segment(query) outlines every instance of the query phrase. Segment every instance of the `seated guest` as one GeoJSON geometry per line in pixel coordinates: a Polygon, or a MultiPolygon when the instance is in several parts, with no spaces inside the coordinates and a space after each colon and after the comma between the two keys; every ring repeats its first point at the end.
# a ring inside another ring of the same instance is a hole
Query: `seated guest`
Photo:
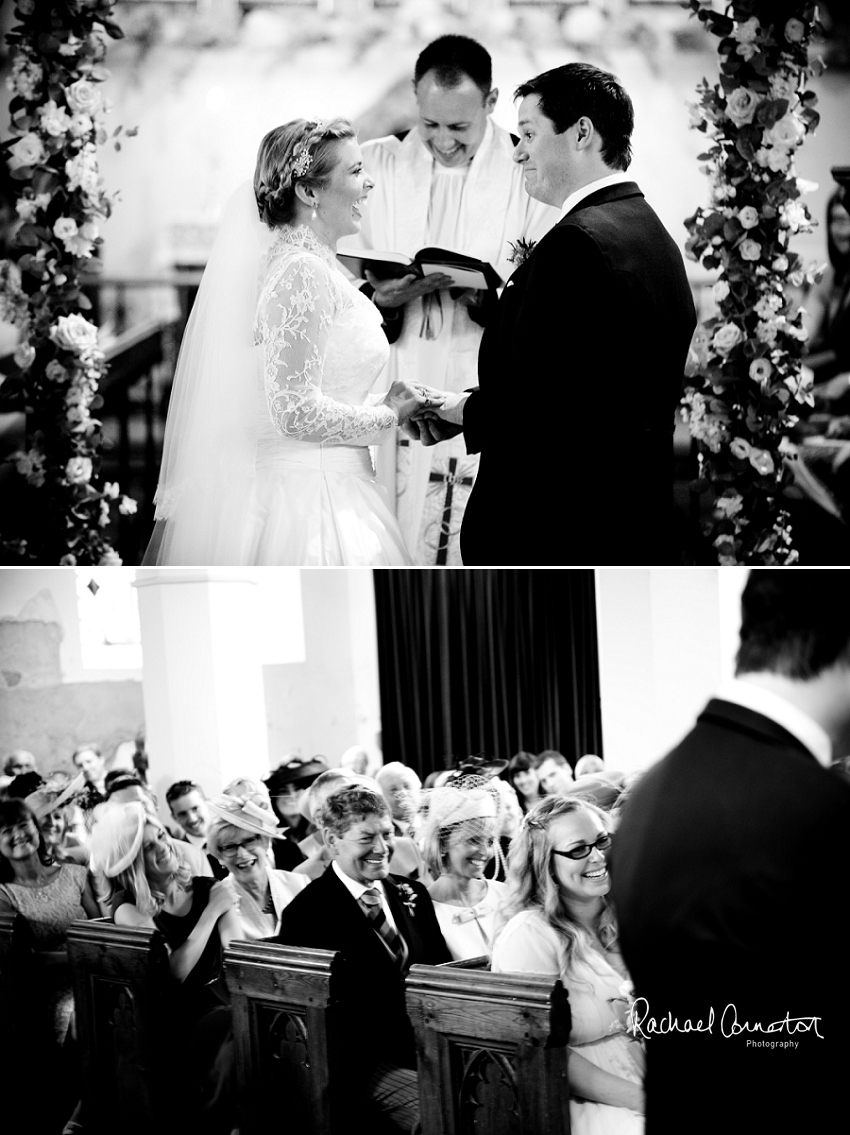
{"type": "Polygon", "coordinates": [[[50,856],[55,863],[73,863],[87,866],[89,859],[89,850],[71,830],[71,813],[74,806],[67,789],[49,788],[45,785],[26,797],[25,801],[31,809],[50,856]]]}
{"type": "Polygon", "coordinates": [[[575,766],[574,775],[577,781],[582,775],[590,775],[596,773],[603,773],[606,771],[603,759],[595,754],[586,754],[578,759],[575,766]]]}
{"type": "Polygon", "coordinates": [[[520,750],[509,761],[506,775],[509,782],[514,788],[517,794],[522,812],[526,812],[543,797],[538,770],[540,761],[534,754],[520,750]]]}
{"type": "Polygon", "coordinates": [[[358,785],[330,794],[316,818],[332,861],[329,868],[283,910],[278,940],[285,945],[340,951],[349,976],[342,975],[337,987],[343,1043],[350,1056],[351,1091],[370,1101],[395,1129],[408,1135],[418,1122],[418,1102],[413,1031],[404,1006],[404,976],[414,963],[439,964],[451,960],[427,892],[421,884],[388,874],[394,836],[389,810],[382,796],[358,785]]]}
{"type": "Polygon", "coordinates": [[[105,786],[106,766],[101,750],[96,744],[86,744],[77,748],[72,755],[72,762],[83,776],[84,784],[82,792],[77,795],[76,801],[82,813],[82,818],[86,834],[90,832],[94,821],[94,811],[98,804],[103,803],[106,799],[105,786]]]}
{"type": "Polygon", "coordinates": [[[411,836],[413,823],[419,808],[421,788],[421,782],[415,771],[398,761],[394,761],[382,766],[375,775],[375,780],[391,811],[393,826],[397,836],[411,836]]]}
{"type": "Polygon", "coordinates": [[[361,746],[352,746],[343,753],[340,759],[340,767],[360,775],[364,776],[368,775],[369,757],[366,749],[361,746]]]}
{"type": "Polygon", "coordinates": [[[205,1132],[229,1135],[234,1125],[234,1065],[229,996],[223,974],[223,948],[241,936],[236,895],[231,885],[202,876],[192,877],[178,857],[169,833],[139,802],[103,809],[91,833],[91,865],[118,884],[112,900],[113,918],[118,925],[158,928],[168,947],[170,972],[175,979],[174,1006],[179,1023],[189,1032],[190,1041],[185,1051],[200,1095],[200,1121],[205,1132]]]}
{"type": "MultiPolygon", "coordinates": [[[[357,774],[343,768],[333,768],[321,774],[301,798],[301,813],[312,825],[314,816],[318,813],[328,796],[345,787],[356,784],[371,791],[377,791],[377,782],[372,778],[357,774]]],[[[394,834],[394,846],[390,862],[390,873],[421,881],[427,886],[430,878],[418,846],[411,838],[394,834]]],[[[321,831],[317,830],[298,845],[301,851],[310,857],[318,855],[322,857],[322,869],[314,874],[320,873],[329,862],[321,831]]]]}
{"type": "Polygon", "coordinates": [[[303,795],[318,776],[327,770],[327,764],[323,757],[317,756],[307,761],[299,757],[291,757],[263,779],[269,793],[273,808],[280,822],[287,830],[284,839],[275,841],[273,846],[276,868],[293,870],[304,861],[304,855],[297,846],[315,830],[313,826],[301,813],[300,806],[303,795]]]}
{"type": "Polygon", "coordinates": [[[208,818],[204,793],[200,786],[189,779],[173,783],[165,793],[173,821],[178,825],[178,831],[172,834],[176,840],[194,848],[198,852],[202,853],[208,862],[208,868],[196,873],[210,875],[217,879],[225,879],[228,873],[216,857],[208,853],[207,836],[208,818]]]}
{"type": "Polygon", "coordinates": [[[3,774],[0,778],[0,789],[7,788],[13,778],[24,773],[36,771],[36,763],[34,755],[30,752],[25,750],[15,750],[5,758],[3,769],[3,774]]]}
{"type": "Polygon", "coordinates": [[[640,1042],[626,1032],[627,976],[619,953],[615,918],[607,896],[610,887],[605,854],[611,843],[609,818],[601,809],[576,797],[552,796],[529,810],[511,850],[507,895],[499,911],[492,955],[492,971],[538,974],[562,980],[569,993],[572,1022],[568,1067],[571,1135],[641,1135],[644,1126],[643,1051],[640,1042]]]}
{"type": "Polygon", "coordinates": [[[554,750],[544,750],[538,756],[538,774],[541,786],[546,794],[551,795],[569,791],[573,785],[573,774],[571,766],[564,755],[554,750]]]}
{"type": "Polygon", "coordinates": [[[486,781],[476,778],[480,783],[436,788],[428,792],[427,817],[421,831],[421,840],[426,863],[435,881],[428,889],[443,936],[454,960],[490,955],[496,907],[505,890],[505,884],[484,878],[485,868],[493,857],[497,835],[501,827],[501,800],[495,785],[488,787],[486,781]]]}
{"type": "Polygon", "coordinates": [[[258,793],[239,795],[226,793],[206,802],[213,819],[207,830],[207,844],[209,853],[217,857],[229,872],[228,878],[239,899],[240,938],[251,940],[269,938],[278,931],[282,909],[311,882],[308,874],[270,869],[269,854],[272,839],[284,838],[268,800],[258,793]]]}

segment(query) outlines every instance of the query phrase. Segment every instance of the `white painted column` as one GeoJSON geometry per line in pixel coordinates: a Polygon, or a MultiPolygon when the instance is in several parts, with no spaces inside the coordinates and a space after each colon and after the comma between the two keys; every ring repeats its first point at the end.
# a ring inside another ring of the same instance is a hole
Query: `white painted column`
{"type": "Polygon", "coordinates": [[[659,568],[655,569],[596,569],[596,588],[603,743],[606,764],[610,769],[627,772],[643,769],[667,753],[691,728],[699,712],[724,680],[732,676],[739,623],[739,598],[748,570],[731,568],[659,568]]]}
{"type": "Polygon", "coordinates": [[[269,768],[267,729],[255,572],[213,569],[139,569],[137,581],[142,642],[146,745],[150,758],[149,780],[165,812],[164,795],[169,785],[179,779],[194,779],[210,797],[236,776],[261,777],[269,768]]]}

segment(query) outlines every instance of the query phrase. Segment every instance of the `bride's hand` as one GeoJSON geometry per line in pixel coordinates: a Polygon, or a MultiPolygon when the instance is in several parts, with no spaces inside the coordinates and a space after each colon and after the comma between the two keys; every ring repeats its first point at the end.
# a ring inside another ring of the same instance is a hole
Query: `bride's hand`
{"type": "Polygon", "coordinates": [[[399,425],[403,425],[414,412],[430,407],[434,404],[434,400],[416,384],[411,384],[401,380],[397,380],[392,385],[383,399],[383,403],[391,408],[398,417],[399,425]]]}

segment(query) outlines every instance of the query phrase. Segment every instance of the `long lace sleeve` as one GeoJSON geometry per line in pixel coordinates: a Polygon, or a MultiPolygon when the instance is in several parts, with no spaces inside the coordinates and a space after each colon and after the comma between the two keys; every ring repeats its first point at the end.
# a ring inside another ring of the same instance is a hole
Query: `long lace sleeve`
{"type": "Polygon", "coordinates": [[[272,423],[281,435],[309,442],[366,445],[382,442],[397,423],[396,414],[387,406],[352,406],[323,395],[322,386],[330,327],[343,302],[339,283],[333,279],[333,269],[314,256],[295,256],[274,269],[262,292],[257,317],[258,337],[263,349],[265,394],[272,423]]]}

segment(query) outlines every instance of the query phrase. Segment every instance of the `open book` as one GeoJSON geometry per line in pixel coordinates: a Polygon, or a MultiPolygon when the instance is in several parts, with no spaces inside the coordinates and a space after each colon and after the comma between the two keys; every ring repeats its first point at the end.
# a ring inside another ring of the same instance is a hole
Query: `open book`
{"type": "Polygon", "coordinates": [[[337,249],[337,256],[341,263],[359,279],[365,278],[365,269],[381,280],[401,277],[412,274],[422,276],[437,273],[452,276],[454,287],[481,289],[501,287],[503,281],[490,264],[472,257],[438,248],[428,248],[421,250],[412,258],[402,254],[342,246],[337,249]]]}

